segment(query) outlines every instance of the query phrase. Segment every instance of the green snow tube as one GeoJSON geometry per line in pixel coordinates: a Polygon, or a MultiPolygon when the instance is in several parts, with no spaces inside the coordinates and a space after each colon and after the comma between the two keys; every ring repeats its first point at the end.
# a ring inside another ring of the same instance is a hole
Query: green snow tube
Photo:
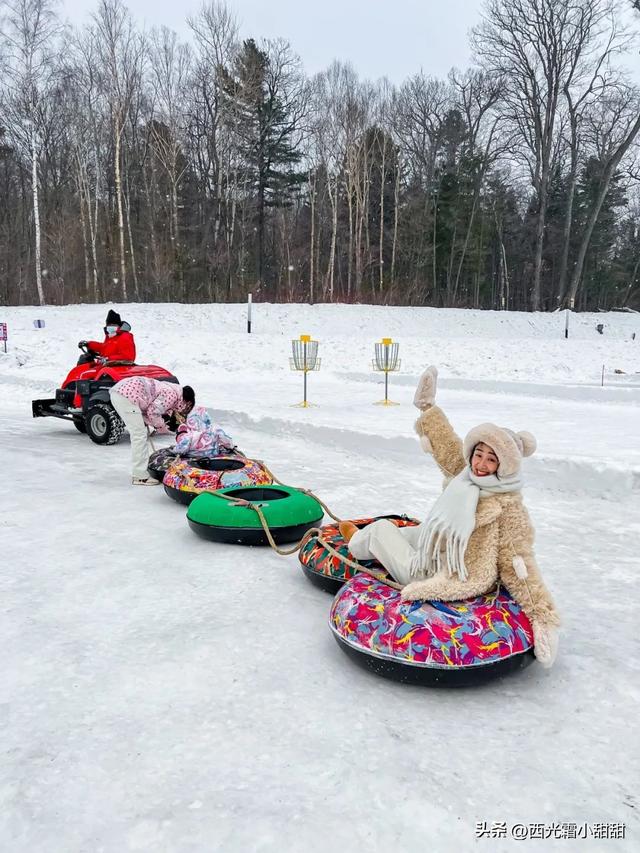
{"type": "Polygon", "coordinates": [[[257,513],[250,507],[219,496],[227,495],[240,501],[248,501],[259,506],[263,512],[273,538],[277,544],[293,542],[301,538],[307,530],[319,524],[323,517],[323,509],[316,499],[292,487],[276,485],[248,487],[232,487],[198,495],[189,506],[187,517],[189,525],[199,536],[217,542],[250,545],[267,545],[268,541],[257,513]]]}

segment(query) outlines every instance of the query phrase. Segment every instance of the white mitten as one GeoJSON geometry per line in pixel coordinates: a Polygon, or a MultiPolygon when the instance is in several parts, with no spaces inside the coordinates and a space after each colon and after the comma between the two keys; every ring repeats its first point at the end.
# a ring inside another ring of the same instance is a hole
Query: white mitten
{"type": "Polygon", "coordinates": [[[421,411],[428,409],[434,403],[435,399],[438,372],[435,366],[431,365],[422,373],[414,396],[413,403],[415,407],[421,411]]]}
{"type": "Polygon", "coordinates": [[[539,663],[545,668],[550,668],[555,661],[558,652],[559,638],[557,628],[534,621],[532,625],[534,637],[534,653],[539,663]]]}

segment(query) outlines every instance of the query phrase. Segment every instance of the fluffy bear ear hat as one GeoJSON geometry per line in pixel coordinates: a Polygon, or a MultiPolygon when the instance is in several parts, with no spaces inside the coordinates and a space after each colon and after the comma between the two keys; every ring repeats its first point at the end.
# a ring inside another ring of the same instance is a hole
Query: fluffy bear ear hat
{"type": "Polygon", "coordinates": [[[516,433],[506,428],[502,428],[490,423],[484,423],[473,428],[464,439],[463,448],[465,459],[469,460],[476,445],[481,442],[491,447],[498,457],[499,463],[497,471],[498,476],[509,477],[518,473],[523,458],[531,455],[535,452],[537,444],[535,437],[529,432],[523,431],[516,433]]]}

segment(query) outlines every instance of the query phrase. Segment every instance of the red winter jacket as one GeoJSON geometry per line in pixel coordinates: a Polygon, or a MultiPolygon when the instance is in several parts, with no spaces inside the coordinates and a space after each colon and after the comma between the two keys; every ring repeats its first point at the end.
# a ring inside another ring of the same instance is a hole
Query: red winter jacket
{"type": "Polygon", "coordinates": [[[106,336],[103,343],[88,340],[87,345],[90,350],[110,361],[135,361],[136,354],[136,350],[134,338],[131,332],[119,330],[114,337],[106,336]]]}

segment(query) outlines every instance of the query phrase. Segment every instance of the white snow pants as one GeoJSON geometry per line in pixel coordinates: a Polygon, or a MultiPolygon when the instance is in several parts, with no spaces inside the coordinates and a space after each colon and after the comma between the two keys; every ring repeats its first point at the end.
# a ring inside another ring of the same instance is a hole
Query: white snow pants
{"type": "Polygon", "coordinates": [[[403,585],[420,578],[420,572],[411,576],[411,568],[417,556],[417,546],[420,533],[421,525],[398,528],[389,519],[379,519],[356,532],[350,541],[348,546],[351,553],[357,560],[378,560],[397,582],[403,585]]]}
{"type": "Polygon", "coordinates": [[[132,477],[142,479],[149,477],[147,469],[150,452],[147,429],[139,406],[117,392],[111,390],[110,395],[111,403],[116,411],[123,421],[130,436],[132,453],[132,477]]]}

